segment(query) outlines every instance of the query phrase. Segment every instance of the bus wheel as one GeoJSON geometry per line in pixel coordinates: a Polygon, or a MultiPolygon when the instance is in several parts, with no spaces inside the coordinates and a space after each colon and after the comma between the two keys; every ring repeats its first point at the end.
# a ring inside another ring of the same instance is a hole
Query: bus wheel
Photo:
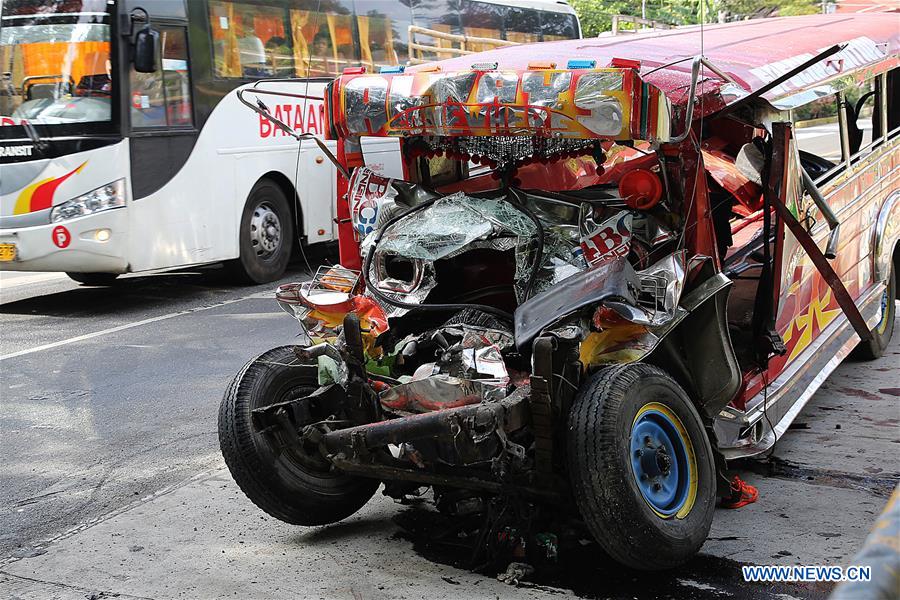
{"type": "Polygon", "coordinates": [[[668,374],[653,365],[635,363],[603,369],[590,378],[578,393],[568,419],[567,460],[575,500],[585,524],[597,541],[612,558],[629,567],[642,570],[668,569],[684,563],[697,553],[708,536],[713,516],[716,498],[714,457],[700,417],[686,393],[668,374]]]}
{"type": "Polygon", "coordinates": [[[251,191],[243,211],[239,234],[240,257],[229,264],[236,279],[246,283],[265,283],[278,279],[283,275],[290,258],[294,232],[290,206],[284,193],[276,183],[268,179],[261,179],[251,191]]]}
{"type": "Polygon", "coordinates": [[[71,272],[66,272],[66,275],[71,279],[83,285],[92,286],[108,286],[113,284],[117,278],[119,274],[109,273],[93,273],[71,272]]]}
{"type": "MultiPolygon", "coordinates": [[[[218,431],[222,454],[235,481],[250,500],[273,517],[292,524],[312,526],[336,522],[355,513],[373,496],[379,484],[378,480],[351,476],[334,470],[315,445],[308,447],[280,429],[260,428],[253,418],[253,411],[276,403],[307,396],[318,388],[317,369],[314,358],[311,364],[301,364],[292,346],[281,346],[268,351],[247,363],[231,382],[220,405],[218,420],[218,431]]],[[[294,424],[298,430],[309,423],[327,419],[330,415],[311,401],[302,412],[308,418],[294,424]]]]}
{"type": "Polygon", "coordinates": [[[889,276],[886,289],[882,295],[880,309],[881,313],[880,320],[871,331],[872,339],[866,342],[860,342],[853,351],[853,357],[865,360],[874,360],[884,355],[892,337],[896,312],[895,298],[897,297],[896,282],[897,271],[892,267],[889,276]]]}

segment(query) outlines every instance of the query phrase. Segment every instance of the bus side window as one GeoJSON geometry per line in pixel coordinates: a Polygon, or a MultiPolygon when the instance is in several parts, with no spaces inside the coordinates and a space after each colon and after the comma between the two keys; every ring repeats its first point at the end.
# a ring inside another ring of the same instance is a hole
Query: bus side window
{"type": "Polygon", "coordinates": [[[405,65],[409,59],[408,43],[409,27],[412,22],[411,9],[404,3],[395,1],[387,2],[383,0],[355,0],[354,4],[362,65],[366,65],[376,70],[379,66],[392,65],[405,65]]]}
{"type": "Polygon", "coordinates": [[[542,10],[540,13],[541,21],[542,41],[548,41],[569,39],[573,39],[577,37],[577,20],[575,15],[565,13],[542,10]]]}
{"type": "MultiPolygon", "coordinates": [[[[450,34],[462,34],[459,10],[450,10],[445,2],[426,3],[422,2],[411,3],[414,25],[440,32],[450,34]]],[[[449,52],[418,50],[411,50],[410,55],[418,62],[451,58],[459,54],[449,52]]],[[[416,36],[416,42],[423,45],[441,48],[458,48],[459,44],[447,39],[430,37],[425,35],[416,36]]]]}
{"type": "MultiPolygon", "coordinates": [[[[462,19],[463,32],[465,36],[502,40],[503,14],[506,8],[498,5],[475,1],[469,1],[463,6],[462,19]]],[[[471,42],[466,42],[466,50],[478,52],[493,49],[495,45],[471,42]]]]}
{"type": "Polygon", "coordinates": [[[359,64],[354,41],[352,3],[345,1],[329,3],[329,10],[320,12],[314,10],[319,4],[318,2],[298,2],[301,6],[306,5],[314,9],[312,10],[290,9],[290,26],[295,46],[295,76],[300,77],[334,76],[340,74],[345,67],[359,64]]]}
{"type": "Polygon", "coordinates": [[[517,7],[507,7],[505,23],[505,40],[521,43],[528,43],[540,41],[540,17],[538,12],[517,7]]]}
{"type": "Polygon", "coordinates": [[[215,0],[209,2],[210,23],[213,39],[214,71],[217,77],[252,79],[268,77],[289,77],[294,75],[294,54],[285,10],[281,8],[215,0]]]}
{"type": "Polygon", "coordinates": [[[160,69],[153,73],[138,73],[132,68],[130,75],[131,91],[130,104],[131,124],[133,128],[167,127],[189,126],[193,124],[191,93],[185,28],[175,27],[159,27],[161,52],[160,69]]]}
{"type": "Polygon", "coordinates": [[[796,140],[803,166],[814,180],[821,181],[834,175],[838,166],[843,159],[841,140],[841,131],[838,114],[839,108],[837,95],[829,95],[794,109],[792,115],[796,140]]]}

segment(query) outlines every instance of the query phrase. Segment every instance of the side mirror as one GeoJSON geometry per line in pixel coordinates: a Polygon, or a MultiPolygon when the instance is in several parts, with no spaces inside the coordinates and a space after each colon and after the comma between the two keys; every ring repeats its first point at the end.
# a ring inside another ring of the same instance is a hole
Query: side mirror
{"type": "Polygon", "coordinates": [[[134,55],[133,59],[135,71],[141,73],[152,73],[158,71],[157,58],[159,51],[159,33],[152,29],[148,25],[136,33],[134,44],[134,55]]]}

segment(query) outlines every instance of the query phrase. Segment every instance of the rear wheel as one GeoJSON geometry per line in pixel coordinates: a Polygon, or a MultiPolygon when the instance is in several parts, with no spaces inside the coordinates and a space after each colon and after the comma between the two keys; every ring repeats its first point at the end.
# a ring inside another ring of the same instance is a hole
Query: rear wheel
{"type": "Polygon", "coordinates": [[[71,279],[83,285],[92,286],[108,286],[113,284],[117,278],[119,274],[109,273],[94,273],[72,272],[66,272],[66,275],[71,279]]]}
{"type": "Polygon", "coordinates": [[[895,298],[897,297],[896,284],[896,272],[892,265],[885,291],[882,295],[880,309],[881,313],[880,320],[871,331],[872,339],[861,343],[854,349],[853,356],[865,360],[874,360],[884,355],[892,337],[896,312],[895,298]]]}
{"type": "Polygon", "coordinates": [[[655,366],[638,363],[607,368],[594,375],[580,390],[570,413],[567,446],[569,472],[577,505],[586,525],[597,541],[615,560],[635,569],[652,570],[671,568],[684,563],[699,551],[709,532],[715,505],[715,466],[711,448],[699,415],[685,392],[671,377],[655,366]]]}
{"type": "MultiPolygon", "coordinates": [[[[273,348],[247,363],[231,382],[220,405],[218,426],[221,451],[234,479],[250,500],[269,514],[285,522],[300,525],[320,525],[336,522],[355,513],[373,496],[379,484],[376,480],[349,476],[334,470],[316,448],[307,448],[286,438],[282,431],[263,432],[257,429],[251,416],[254,409],[308,395],[318,388],[316,366],[300,363],[291,346],[273,348]]],[[[330,416],[316,414],[316,406],[309,405],[307,413],[312,423],[330,416]]]]}
{"type": "Polygon", "coordinates": [[[292,215],[288,201],[284,193],[276,183],[269,179],[262,179],[254,186],[249,195],[242,215],[239,234],[239,257],[228,264],[236,280],[247,283],[265,283],[281,278],[289,262],[294,233],[292,215]]]}

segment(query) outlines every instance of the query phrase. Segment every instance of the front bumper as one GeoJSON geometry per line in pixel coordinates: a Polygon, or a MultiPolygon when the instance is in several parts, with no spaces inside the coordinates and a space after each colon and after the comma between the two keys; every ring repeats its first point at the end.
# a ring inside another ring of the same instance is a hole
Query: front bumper
{"type": "Polygon", "coordinates": [[[20,228],[0,229],[0,244],[16,244],[16,255],[14,260],[0,262],[0,271],[54,271],[123,273],[128,271],[127,245],[127,208],[118,208],[62,222],[20,228]],[[95,235],[101,230],[109,230],[109,238],[105,241],[99,241],[95,235]],[[57,231],[58,226],[65,227],[65,232],[57,231]]]}

